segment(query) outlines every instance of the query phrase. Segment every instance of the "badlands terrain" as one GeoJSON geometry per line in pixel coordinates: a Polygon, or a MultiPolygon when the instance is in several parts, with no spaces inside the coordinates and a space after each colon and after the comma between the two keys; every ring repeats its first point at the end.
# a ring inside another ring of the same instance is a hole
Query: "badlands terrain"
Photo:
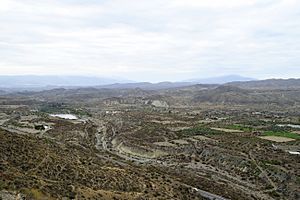
{"type": "Polygon", "coordinates": [[[201,84],[157,89],[136,87],[126,88],[101,88],[97,87],[66,89],[56,89],[34,92],[27,91],[10,93],[6,91],[0,92],[0,199],[156,199],[300,199],[300,80],[277,80],[238,82],[220,85],[212,84],[207,85],[201,84]]]}

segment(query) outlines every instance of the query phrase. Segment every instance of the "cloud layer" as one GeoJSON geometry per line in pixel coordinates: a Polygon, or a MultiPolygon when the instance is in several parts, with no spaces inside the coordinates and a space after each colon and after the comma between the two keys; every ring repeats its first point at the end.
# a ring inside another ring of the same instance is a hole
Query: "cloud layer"
{"type": "Polygon", "coordinates": [[[135,80],[146,81],[179,80],[229,74],[238,74],[260,78],[281,77],[300,77],[300,0],[230,0],[226,1],[220,0],[120,0],[75,0],[45,0],[41,1],[25,0],[0,0],[0,74],[52,74],[117,76],[135,80]]]}

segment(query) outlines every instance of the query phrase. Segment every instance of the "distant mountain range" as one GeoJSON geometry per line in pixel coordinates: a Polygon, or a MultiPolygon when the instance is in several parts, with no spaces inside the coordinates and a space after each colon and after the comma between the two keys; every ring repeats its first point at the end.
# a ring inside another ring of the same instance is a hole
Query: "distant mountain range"
{"type": "Polygon", "coordinates": [[[59,87],[89,87],[91,86],[101,88],[109,88],[113,89],[130,88],[153,89],[162,89],[179,87],[192,85],[195,84],[221,84],[236,81],[247,81],[255,79],[234,75],[208,78],[204,79],[192,79],[180,82],[162,82],[158,83],[142,82],[136,82],[128,80],[99,77],[73,76],[47,76],[27,75],[22,76],[0,76],[0,88],[5,89],[9,89],[18,88],[23,89],[35,89],[39,88],[44,89],[51,89],[59,87]]]}
{"type": "Polygon", "coordinates": [[[161,82],[157,83],[143,82],[138,82],[136,83],[120,83],[108,85],[97,86],[97,88],[101,88],[116,89],[131,89],[138,88],[146,90],[156,90],[161,89],[176,88],[185,86],[189,86],[194,84],[196,83],[188,82],[161,82]]]}
{"type": "Polygon", "coordinates": [[[34,91],[40,90],[60,88],[69,88],[92,87],[98,89],[102,88],[111,89],[132,89],[139,88],[145,90],[154,90],[187,87],[198,84],[210,85],[211,86],[225,85],[237,87],[245,89],[287,89],[300,88],[300,79],[279,79],[257,80],[251,78],[234,75],[215,77],[203,79],[192,79],[180,82],[161,82],[157,83],[143,82],[136,82],[122,79],[118,79],[98,77],[72,76],[38,76],[26,75],[24,76],[0,76],[0,87],[1,93],[6,92],[10,92],[24,90],[30,90],[34,91]]]}
{"type": "Polygon", "coordinates": [[[109,78],[99,77],[76,76],[45,76],[29,75],[26,75],[22,76],[0,76],[0,88],[33,88],[46,87],[50,88],[63,87],[84,87],[91,86],[104,85],[118,83],[126,83],[131,82],[133,81],[126,80],[109,78]]]}
{"type": "Polygon", "coordinates": [[[59,88],[50,90],[38,91],[13,91],[8,89],[7,92],[0,90],[0,97],[12,95],[23,96],[29,96],[33,99],[42,99],[51,102],[72,102],[76,101],[81,102],[92,100],[98,103],[102,100],[109,104],[130,104],[134,105],[139,104],[145,105],[145,103],[154,100],[159,101],[160,105],[187,106],[191,106],[209,103],[225,104],[232,105],[247,105],[254,104],[284,106],[300,105],[300,79],[268,79],[270,80],[239,82],[234,82],[223,84],[196,84],[185,86],[174,87],[174,84],[167,82],[154,84],[148,83],[114,84],[106,86],[71,88],[59,88]]]}
{"type": "Polygon", "coordinates": [[[240,75],[225,75],[227,76],[222,76],[214,77],[199,79],[191,79],[184,81],[186,82],[190,82],[204,84],[222,84],[231,82],[244,81],[251,81],[256,80],[256,79],[248,77],[238,76],[240,75]]]}
{"type": "Polygon", "coordinates": [[[243,81],[226,83],[226,85],[236,86],[245,89],[279,89],[283,90],[288,89],[299,89],[300,87],[300,79],[296,79],[290,78],[292,79],[269,79],[265,80],[249,81],[243,81]]]}

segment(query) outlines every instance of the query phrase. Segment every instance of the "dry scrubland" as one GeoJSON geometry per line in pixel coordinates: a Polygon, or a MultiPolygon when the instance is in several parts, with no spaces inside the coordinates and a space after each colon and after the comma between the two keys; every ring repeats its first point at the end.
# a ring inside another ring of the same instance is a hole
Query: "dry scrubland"
{"type": "Polygon", "coordinates": [[[289,89],[259,88],[249,85],[235,85],[213,86],[197,85],[188,87],[161,90],[121,89],[95,89],[91,88],[67,90],[61,89],[42,92],[9,94],[0,97],[0,199],[86,199],[245,199],[300,199],[300,171],[300,156],[288,153],[300,151],[299,129],[286,126],[276,126],[280,124],[299,124],[300,89],[295,88],[289,89]],[[66,112],[79,118],[72,120],[49,116],[66,112]]]}

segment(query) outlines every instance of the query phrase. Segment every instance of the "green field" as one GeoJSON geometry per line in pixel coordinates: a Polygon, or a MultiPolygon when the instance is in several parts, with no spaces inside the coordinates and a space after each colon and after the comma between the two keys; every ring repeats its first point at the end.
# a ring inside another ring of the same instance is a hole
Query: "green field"
{"type": "Polygon", "coordinates": [[[253,127],[242,125],[236,124],[232,124],[234,125],[230,125],[225,128],[237,130],[240,130],[245,132],[249,132],[253,131],[253,127]]]}
{"type": "Polygon", "coordinates": [[[264,134],[264,136],[274,136],[285,137],[295,139],[300,139],[300,135],[299,134],[286,131],[265,131],[264,134]]]}

